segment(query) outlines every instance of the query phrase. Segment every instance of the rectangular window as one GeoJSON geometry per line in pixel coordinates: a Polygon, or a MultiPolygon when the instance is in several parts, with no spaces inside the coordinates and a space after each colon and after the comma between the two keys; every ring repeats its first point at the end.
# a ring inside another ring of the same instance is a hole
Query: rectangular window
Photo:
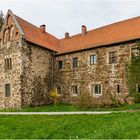
{"type": "Polygon", "coordinates": [[[57,93],[57,94],[61,94],[61,87],[59,86],[56,87],[57,93]]]}
{"type": "Polygon", "coordinates": [[[136,92],[140,93],[140,84],[136,84],[136,92]]]}
{"type": "Polygon", "coordinates": [[[72,95],[77,95],[78,92],[77,87],[78,86],[73,86],[72,85],[71,90],[72,95]]]}
{"type": "Polygon", "coordinates": [[[94,84],[96,85],[92,85],[92,94],[95,95],[101,95],[102,93],[101,85],[99,84],[94,84]]]}
{"type": "Polygon", "coordinates": [[[58,69],[62,69],[63,65],[63,62],[62,61],[58,61],[58,69]]]}
{"type": "Polygon", "coordinates": [[[91,55],[90,58],[90,65],[96,64],[97,58],[97,56],[95,55],[91,55]]]}
{"type": "Polygon", "coordinates": [[[7,69],[7,57],[5,55],[4,65],[6,71],[7,69]]]}
{"type": "Polygon", "coordinates": [[[78,58],[73,58],[73,63],[72,61],[73,64],[73,68],[78,67],[78,58]]]}
{"type": "Polygon", "coordinates": [[[5,96],[8,97],[10,96],[10,92],[11,86],[10,84],[5,84],[5,96]]]}
{"type": "Polygon", "coordinates": [[[6,55],[5,58],[4,62],[5,64],[4,63],[5,69],[5,70],[10,69],[12,69],[12,60],[11,55],[6,55]]]}
{"type": "Polygon", "coordinates": [[[115,50],[114,52],[110,52],[109,55],[109,64],[112,64],[117,63],[117,52],[115,50]]]}
{"type": "Polygon", "coordinates": [[[120,85],[117,85],[117,93],[120,93],[120,85]]]}

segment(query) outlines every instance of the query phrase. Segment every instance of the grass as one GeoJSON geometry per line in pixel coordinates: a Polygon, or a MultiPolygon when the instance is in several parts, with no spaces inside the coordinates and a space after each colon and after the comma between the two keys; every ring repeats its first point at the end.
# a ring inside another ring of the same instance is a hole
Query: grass
{"type": "Polygon", "coordinates": [[[4,115],[0,115],[0,139],[33,139],[76,139],[80,138],[85,139],[99,139],[97,138],[103,139],[107,138],[114,139],[121,139],[140,138],[140,112],[136,112],[134,113],[125,113],[101,115],[73,115],[51,116],[40,115],[22,116],[17,116],[19,115],[12,116],[4,115]]]}
{"type": "Polygon", "coordinates": [[[131,110],[136,110],[140,109],[140,103],[138,104],[129,105],[125,105],[115,108],[102,108],[96,107],[98,108],[83,109],[83,110],[79,108],[79,107],[75,105],[65,104],[59,104],[56,106],[53,105],[53,104],[45,106],[35,107],[31,107],[20,109],[8,109],[0,110],[1,111],[3,111],[8,112],[6,111],[14,112],[18,112],[16,111],[23,112],[55,112],[59,111],[57,112],[72,111],[116,111],[131,110]]]}

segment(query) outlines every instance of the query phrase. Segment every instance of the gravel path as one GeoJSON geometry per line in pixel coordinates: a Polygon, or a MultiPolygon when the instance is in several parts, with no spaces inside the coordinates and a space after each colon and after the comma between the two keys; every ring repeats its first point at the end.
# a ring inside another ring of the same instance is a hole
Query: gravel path
{"type": "Polygon", "coordinates": [[[82,111],[80,112],[0,112],[0,115],[74,115],[89,114],[94,114],[92,115],[100,114],[104,114],[119,113],[124,113],[128,111],[93,111],[95,112],[91,111],[82,111]]]}

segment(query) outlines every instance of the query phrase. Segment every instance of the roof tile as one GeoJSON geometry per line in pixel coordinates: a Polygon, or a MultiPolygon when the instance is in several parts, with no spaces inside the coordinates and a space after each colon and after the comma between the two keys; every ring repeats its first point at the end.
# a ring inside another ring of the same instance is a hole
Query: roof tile
{"type": "Polygon", "coordinates": [[[14,15],[17,21],[24,33],[26,40],[30,42],[34,43],[42,47],[48,48],[48,49],[56,51],[59,54],[70,52],[77,51],[85,49],[91,48],[108,45],[118,43],[136,39],[139,39],[140,37],[140,17],[137,17],[130,19],[122,21],[108,25],[95,29],[88,31],[85,35],[79,34],[72,36],[68,38],[58,39],[50,34],[46,32],[44,33],[37,27],[19,17],[15,15],[14,15]]]}

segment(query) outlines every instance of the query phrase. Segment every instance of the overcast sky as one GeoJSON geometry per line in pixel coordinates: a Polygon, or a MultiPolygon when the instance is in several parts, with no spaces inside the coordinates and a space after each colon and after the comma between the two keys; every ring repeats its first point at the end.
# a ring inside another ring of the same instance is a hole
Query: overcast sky
{"type": "Polygon", "coordinates": [[[56,36],[56,37],[60,38],[64,37],[64,33],[69,31],[70,35],[72,35],[81,32],[81,25],[86,25],[88,29],[88,30],[97,28],[98,27],[125,19],[131,18],[133,17],[140,16],[140,0],[0,0],[0,10],[2,10],[6,15],[7,10],[10,9],[14,12],[13,13],[32,23],[37,26],[39,26],[42,24],[46,24],[46,28],[48,32],[56,36]]]}

